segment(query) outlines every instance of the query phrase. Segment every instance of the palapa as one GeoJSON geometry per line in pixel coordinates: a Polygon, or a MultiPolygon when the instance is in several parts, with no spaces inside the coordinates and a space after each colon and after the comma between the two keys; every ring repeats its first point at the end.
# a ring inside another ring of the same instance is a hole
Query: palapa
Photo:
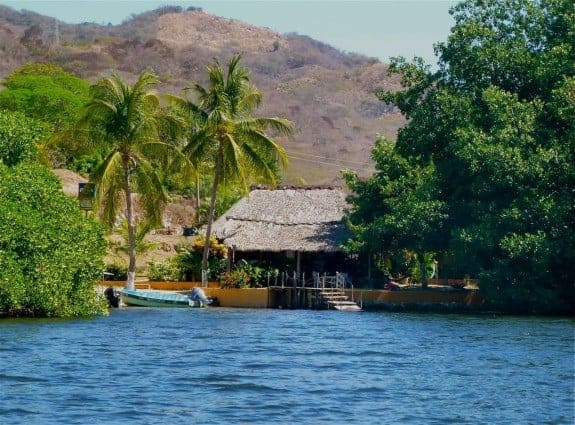
{"type": "Polygon", "coordinates": [[[341,252],[340,244],[350,236],[341,219],[347,206],[345,195],[341,190],[326,188],[284,188],[275,190],[265,189],[255,189],[237,203],[214,223],[213,228],[214,235],[229,247],[237,251],[256,251],[273,252],[288,251],[311,252],[341,252]]]}

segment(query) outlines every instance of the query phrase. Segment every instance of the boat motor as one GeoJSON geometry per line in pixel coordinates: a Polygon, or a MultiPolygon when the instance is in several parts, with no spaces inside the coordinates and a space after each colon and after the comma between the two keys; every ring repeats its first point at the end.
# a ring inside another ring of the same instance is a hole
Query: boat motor
{"type": "Polygon", "coordinates": [[[108,287],[104,292],[104,294],[108,301],[109,306],[114,308],[118,308],[120,303],[120,298],[113,287],[108,287]]]}
{"type": "Polygon", "coordinates": [[[206,305],[208,305],[212,303],[212,299],[211,299],[206,296],[204,291],[200,288],[196,287],[195,289],[194,287],[190,295],[190,299],[196,301],[194,300],[200,301],[206,305]]]}

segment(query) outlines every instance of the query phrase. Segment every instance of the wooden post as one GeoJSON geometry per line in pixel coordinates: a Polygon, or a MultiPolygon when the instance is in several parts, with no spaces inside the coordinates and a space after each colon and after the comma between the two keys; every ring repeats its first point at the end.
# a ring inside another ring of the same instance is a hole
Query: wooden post
{"type": "Polygon", "coordinates": [[[298,278],[301,272],[301,253],[300,251],[296,251],[296,272],[298,276],[298,278]]]}
{"type": "Polygon", "coordinates": [[[292,296],[292,308],[297,308],[298,299],[297,298],[297,287],[296,272],[294,272],[293,277],[292,296]]]}
{"type": "Polygon", "coordinates": [[[234,253],[233,255],[234,250],[232,247],[228,247],[227,254],[227,258],[226,271],[229,273],[231,270],[232,259],[234,255],[234,253]]]}

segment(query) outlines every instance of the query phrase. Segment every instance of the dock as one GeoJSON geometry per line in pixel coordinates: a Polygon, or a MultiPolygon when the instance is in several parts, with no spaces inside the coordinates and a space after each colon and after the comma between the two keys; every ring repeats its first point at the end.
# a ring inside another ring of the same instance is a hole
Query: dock
{"type": "Polygon", "coordinates": [[[329,310],[350,311],[362,311],[361,307],[353,300],[353,285],[347,280],[347,276],[342,273],[337,273],[333,276],[323,275],[324,276],[314,273],[309,281],[305,281],[305,274],[299,278],[295,274],[290,277],[282,276],[281,285],[270,285],[268,293],[268,308],[301,309],[329,310]],[[345,292],[351,288],[351,299],[345,292]]]}

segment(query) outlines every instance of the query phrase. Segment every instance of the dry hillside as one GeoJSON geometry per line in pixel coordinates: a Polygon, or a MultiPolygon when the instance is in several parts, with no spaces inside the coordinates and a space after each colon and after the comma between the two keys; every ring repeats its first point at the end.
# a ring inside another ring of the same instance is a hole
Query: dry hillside
{"type": "Polygon", "coordinates": [[[370,150],[377,133],[393,138],[403,121],[393,108],[378,101],[374,94],[380,89],[394,89],[398,84],[386,75],[387,66],[372,58],[343,52],[305,36],[294,34],[279,34],[235,20],[213,16],[196,9],[185,11],[177,7],[165,7],[136,16],[120,25],[101,25],[86,23],[72,26],[32,12],[20,12],[0,5],[0,78],[4,77],[17,67],[29,61],[49,61],[92,81],[117,69],[125,79],[132,80],[143,68],[153,68],[163,81],[159,91],[183,94],[182,89],[194,81],[204,82],[206,65],[216,56],[225,61],[234,53],[243,52],[243,64],[251,69],[253,80],[263,93],[264,103],[257,113],[288,118],[295,123],[297,133],[290,140],[280,140],[290,155],[290,167],[285,171],[284,184],[338,184],[340,168],[346,167],[368,173],[371,169],[370,150]]]}

